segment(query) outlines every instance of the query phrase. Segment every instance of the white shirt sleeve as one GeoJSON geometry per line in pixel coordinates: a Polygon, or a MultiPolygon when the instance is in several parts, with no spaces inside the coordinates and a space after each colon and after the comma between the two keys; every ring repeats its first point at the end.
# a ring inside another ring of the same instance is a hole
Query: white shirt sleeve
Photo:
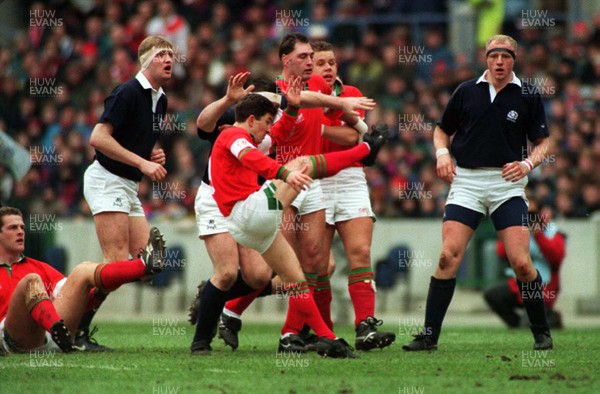
{"type": "Polygon", "coordinates": [[[257,148],[253,145],[247,140],[243,138],[239,138],[232,143],[230,149],[231,153],[237,158],[239,158],[239,155],[241,151],[247,148],[255,149],[257,148]]]}

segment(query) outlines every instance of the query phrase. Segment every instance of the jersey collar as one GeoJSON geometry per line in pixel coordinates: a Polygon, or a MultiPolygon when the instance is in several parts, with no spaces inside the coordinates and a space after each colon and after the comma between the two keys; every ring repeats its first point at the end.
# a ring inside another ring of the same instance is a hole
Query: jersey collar
{"type": "MultiPolygon", "coordinates": [[[[508,83],[512,83],[515,84],[520,87],[521,87],[521,80],[517,77],[516,76],[514,72],[512,72],[512,80],[508,83]]],[[[479,78],[476,82],[476,84],[483,83],[481,82],[488,83],[489,85],[489,81],[486,80],[485,77],[488,71],[489,70],[485,70],[484,72],[479,78]]]]}
{"type": "Polygon", "coordinates": [[[20,263],[24,261],[25,260],[25,256],[22,252],[19,256],[18,260],[15,261],[9,264],[10,263],[6,263],[0,262],[0,266],[5,265],[10,267],[13,264],[20,263]]]}
{"type": "Polygon", "coordinates": [[[335,96],[340,96],[344,91],[344,86],[342,81],[338,76],[335,81],[333,86],[332,93],[335,96]]]}
{"type": "Polygon", "coordinates": [[[158,98],[162,95],[166,95],[164,91],[160,86],[158,90],[157,90],[153,88],[148,80],[144,74],[140,71],[136,74],[136,76],[135,77],[144,89],[150,89],[158,94],[158,98]]]}

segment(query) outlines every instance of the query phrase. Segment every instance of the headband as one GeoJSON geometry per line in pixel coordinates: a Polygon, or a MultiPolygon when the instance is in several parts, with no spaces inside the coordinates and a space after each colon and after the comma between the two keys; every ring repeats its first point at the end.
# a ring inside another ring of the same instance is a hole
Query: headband
{"type": "Polygon", "coordinates": [[[495,48],[488,50],[486,53],[486,57],[493,53],[500,52],[509,54],[513,59],[516,59],[516,56],[514,51],[510,49],[504,48],[495,48]]]}
{"type": "Polygon", "coordinates": [[[281,104],[282,96],[278,94],[272,92],[266,91],[263,91],[259,92],[252,92],[252,94],[256,94],[260,95],[277,104],[281,106],[281,104]]]}
{"type": "Polygon", "coordinates": [[[149,51],[140,56],[139,60],[141,65],[141,71],[144,71],[150,64],[152,60],[158,54],[163,51],[169,51],[173,52],[173,48],[163,47],[157,47],[153,46],[149,51]]]}

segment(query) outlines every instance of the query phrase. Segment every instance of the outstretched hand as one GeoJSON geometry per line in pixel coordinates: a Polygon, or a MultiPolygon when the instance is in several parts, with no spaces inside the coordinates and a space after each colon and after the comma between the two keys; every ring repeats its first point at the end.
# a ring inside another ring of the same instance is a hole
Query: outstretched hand
{"type": "Polygon", "coordinates": [[[360,116],[358,110],[373,110],[376,104],[374,100],[370,98],[364,97],[342,97],[343,103],[343,112],[356,116],[360,116]]]}
{"type": "Polygon", "coordinates": [[[242,72],[230,77],[228,82],[227,91],[226,95],[229,100],[237,102],[242,98],[254,90],[255,86],[253,85],[248,86],[245,90],[243,87],[247,81],[250,75],[250,72],[242,72]]]}
{"type": "Polygon", "coordinates": [[[289,185],[295,190],[299,192],[308,189],[313,181],[311,177],[307,175],[308,171],[308,165],[306,165],[300,170],[294,170],[290,172],[285,182],[289,185]]]}
{"type": "Polygon", "coordinates": [[[301,97],[301,92],[303,88],[303,81],[301,76],[296,77],[292,76],[287,82],[287,88],[283,89],[282,88],[282,92],[285,96],[289,105],[296,107],[300,107],[301,97]]]}

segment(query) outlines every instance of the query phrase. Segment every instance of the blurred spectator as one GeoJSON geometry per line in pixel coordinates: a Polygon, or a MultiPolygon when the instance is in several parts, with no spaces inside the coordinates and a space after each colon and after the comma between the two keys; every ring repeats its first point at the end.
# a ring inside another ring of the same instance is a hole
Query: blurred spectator
{"type": "MultiPolygon", "coordinates": [[[[560,269],[566,253],[566,236],[560,232],[552,221],[553,216],[552,209],[548,206],[539,205],[535,199],[529,198],[529,228],[531,232],[530,252],[534,265],[544,280],[543,294],[548,322],[551,328],[563,328],[561,314],[554,309],[554,305],[558,297],[560,289],[560,269]]],[[[484,291],[484,298],[492,310],[511,328],[524,327],[529,328],[529,321],[526,314],[521,315],[516,312],[523,309],[523,303],[520,291],[512,270],[508,269],[512,275],[506,282],[489,288],[484,291]]],[[[506,262],[507,256],[502,242],[498,239],[497,248],[497,255],[506,262]]]]}

